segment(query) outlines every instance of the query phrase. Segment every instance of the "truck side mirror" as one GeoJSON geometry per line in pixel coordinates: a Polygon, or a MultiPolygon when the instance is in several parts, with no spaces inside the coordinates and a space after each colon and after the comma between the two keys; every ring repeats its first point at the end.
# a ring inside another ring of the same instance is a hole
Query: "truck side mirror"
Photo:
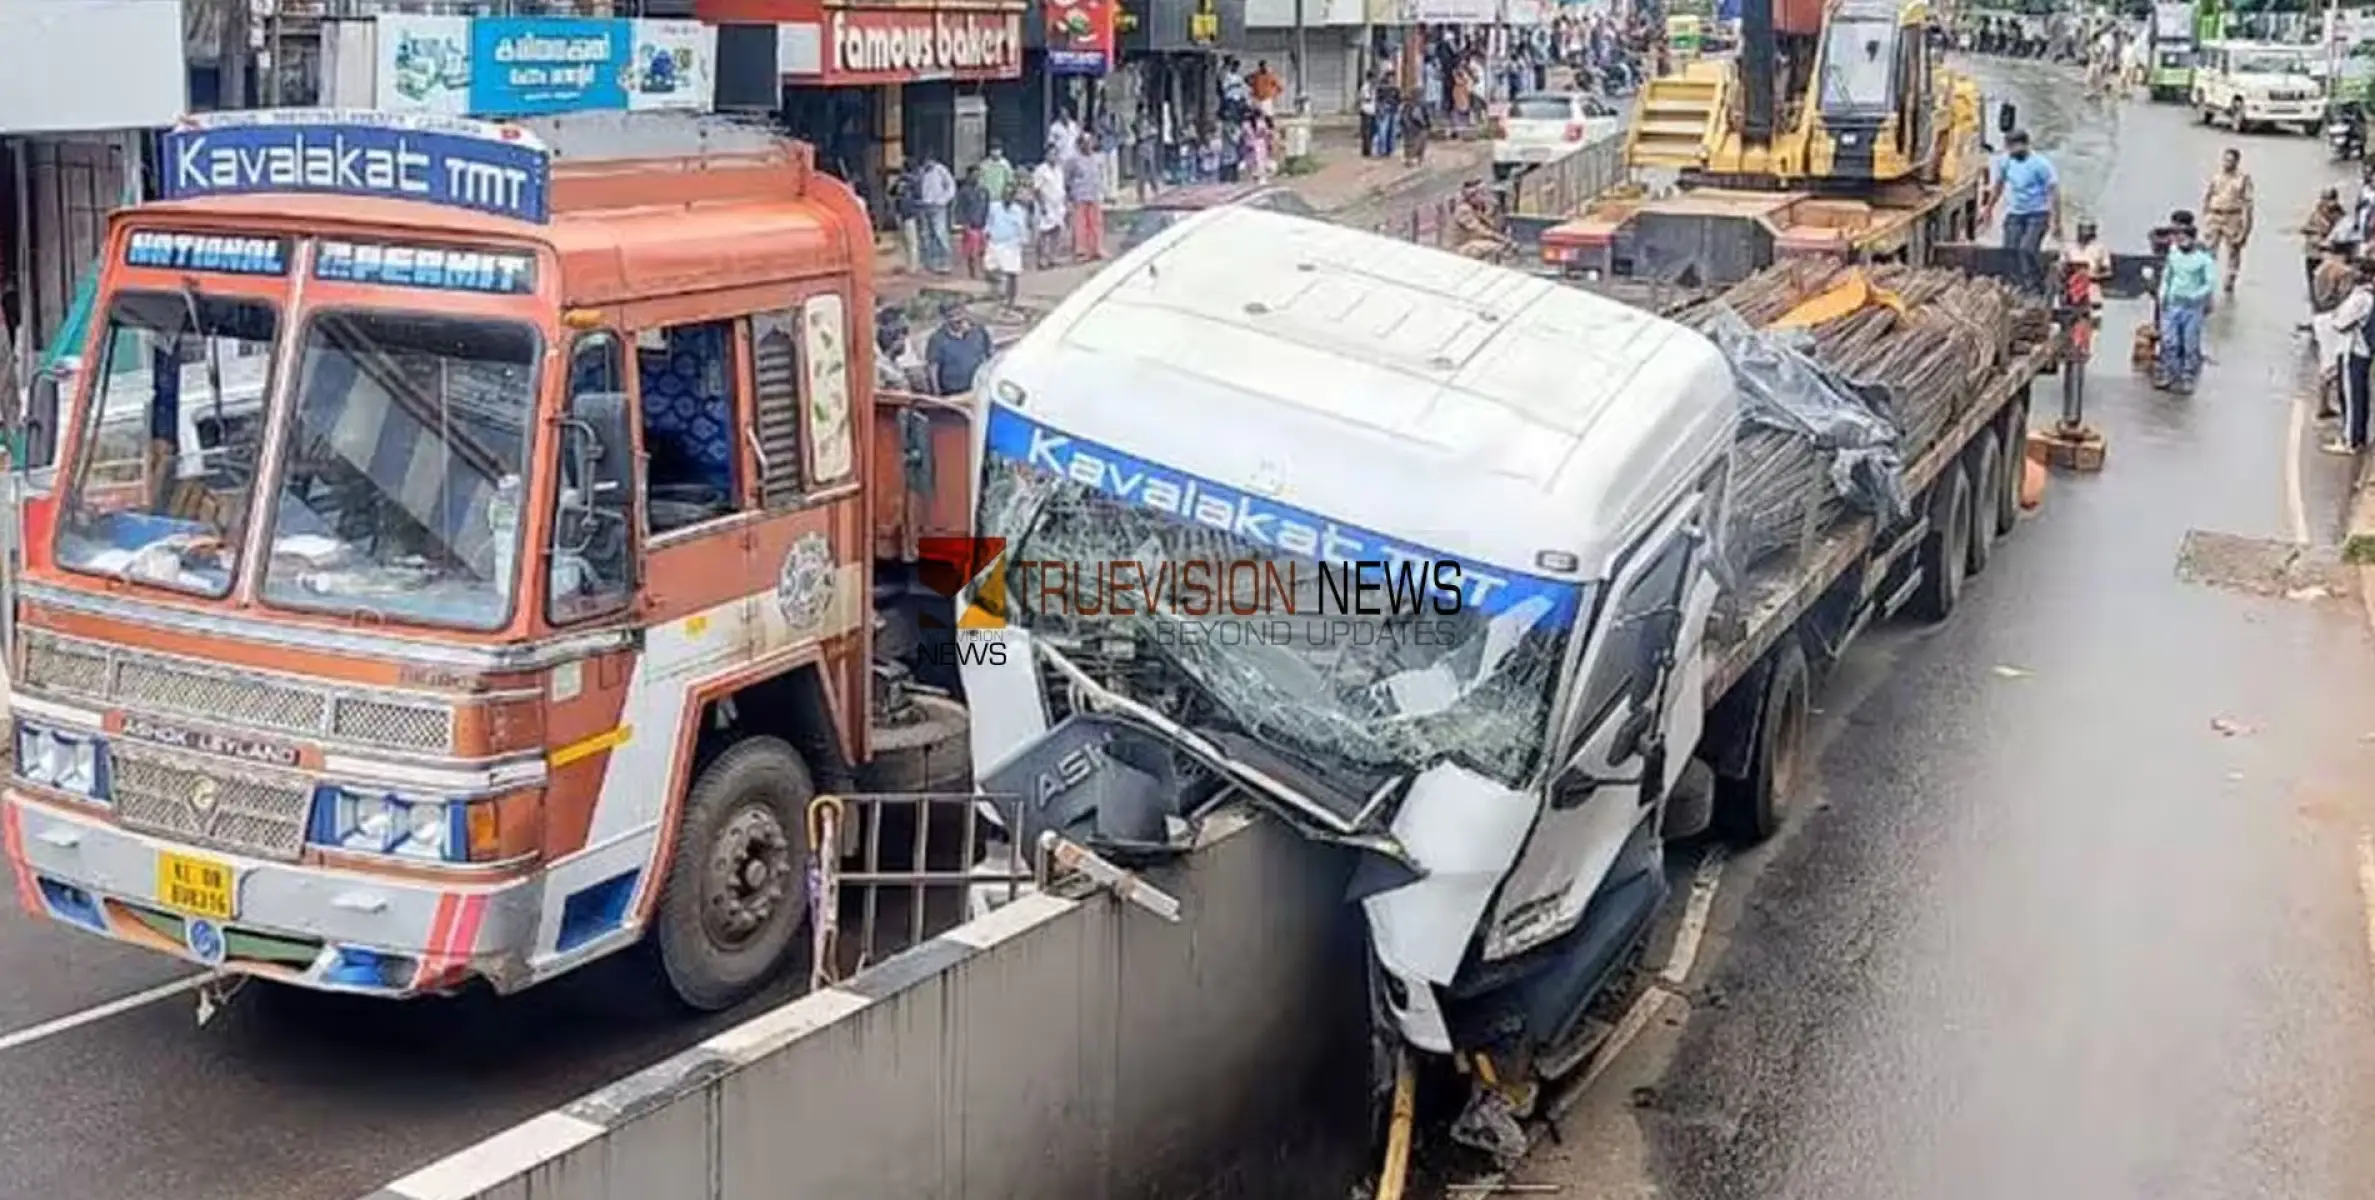
{"type": "Polygon", "coordinates": [[[29,389],[21,419],[21,439],[14,449],[18,456],[15,466],[21,470],[42,470],[54,465],[57,448],[57,431],[61,413],[65,374],[53,368],[43,370],[36,374],[29,389]]]}
{"type": "Polygon", "coordinates": [[[627,398],[623,393],[580,393],[573,399],[571,413],[559,424],[564,475],[553,534],[554,550],[569,554],[624,554],[633,477],[628,468],[632,447],[627,398]]]}
{"type": "Polygon", "coordinates": [[[2016,106],[2008,101],[1999,104],[1997,126],[2000,133],[2008,135],[2018,128],[2016,106]]]}

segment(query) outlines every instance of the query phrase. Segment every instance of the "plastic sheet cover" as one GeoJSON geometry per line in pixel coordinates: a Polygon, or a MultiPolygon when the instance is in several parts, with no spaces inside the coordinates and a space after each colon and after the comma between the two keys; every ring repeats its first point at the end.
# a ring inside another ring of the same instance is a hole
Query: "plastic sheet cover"
{"type": "Polygon", "coordinates": [[[1728,308],[1719,311],[1707,332],[1731,364],[1740,389],[1743,415],[1755,424],[1810,440],[1827,457],[1832,488],[1850,506],[1892,524],[1909,516],[1911,508],[1898,447],[1899,429],[1884,394],[1875,389],[1859,388],[1810,357],[1811,338],[1799,331],[1754,329],[1728,308]]]}

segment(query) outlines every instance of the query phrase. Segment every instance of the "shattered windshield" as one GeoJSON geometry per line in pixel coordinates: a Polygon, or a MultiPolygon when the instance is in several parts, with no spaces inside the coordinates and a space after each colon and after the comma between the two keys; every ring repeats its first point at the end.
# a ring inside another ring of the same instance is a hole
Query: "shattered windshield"
{"type": "Polygon", "coordinates": [[[992,412],[979,511],[983,533],[1007,538],[1004,587],[1009,618],[1082,665],[1120,666],[1119,690],[1187,725],[1233,729],[1308,765],[1314,773],[1355,792],[1448,758],[1511,786],[1523,786],[1539,762],[1569,632],[1584,596],[1579,586],[1465,564],[1247,496],[1035,426],[1003,407],[992,412]]]}
{"type": "Polygon", "coordinates": [[[391,620],[478,629],[499,628],[511,614],[538,343],[534,329],[514,322],[351,310],[317,316],[307,327],[298,366],[298,387],[263,596],[280,606],[370,612],[391,620]]]}
{"type": "Polygon", "coordinates": [[[71,490],[63,504],[54,553],[61,566],[209,596],[228,594],[252,497],[278,313],[267,303],[192,292],[186,293],[127,293],[110,303],[71,490]]]}

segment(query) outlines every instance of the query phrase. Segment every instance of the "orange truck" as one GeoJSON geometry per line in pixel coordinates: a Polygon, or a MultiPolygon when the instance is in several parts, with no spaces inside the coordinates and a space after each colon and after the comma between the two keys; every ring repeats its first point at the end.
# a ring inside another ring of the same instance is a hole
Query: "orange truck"
{"type": "Polygon", "coordinates": [[[13,769],[0,810],[17,897],[31,913],[238,975],[397,998],[484,981],[509,992],[633,946],[685,1004],[722,1008],[762,988],[793,948],[809,902],[807,805],[886,768],[912,783],[918,769],[874,754],[878,723],[898,722],[897,752],[963,758],[963,709],[909,685],[952,640],[915,632],[948,604],[916,581],[918,541],[966,531],[969,424],[962,407],[875,396],[871,230],[860,201],[801,145],[714,118],[589,113],[525,126],[293,109],[192,119],[164,137],[160,200],[113,214],[90,342],[66,405],[55,511],[29,543],[15,608],[13,769]],[[909,653],[906,665],[877,662],[878,629],[909,653]]]}

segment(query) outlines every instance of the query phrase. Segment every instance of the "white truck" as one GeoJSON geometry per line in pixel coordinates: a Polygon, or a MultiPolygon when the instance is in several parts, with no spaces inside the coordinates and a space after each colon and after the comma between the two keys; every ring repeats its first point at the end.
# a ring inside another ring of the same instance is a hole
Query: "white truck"
{"type": "Polygon", "coordinates": [[[1731,578],[1726,620],[1712,622],[1741,407],[1730,361],[1694,329],[1552,281],[1344,227],[1227,207],[1180,222],[1075,292],[986,371],[977,531],[1004,560],[973,592],[1006,622],[994,632],[1029,651],[966,658],[975,761],[986,781],[1068,715],[1091,710],[1158,734],[1180,764],[1173,778],[1255,796],[1304,831],[1368,850],[1356,889],[1370,930],[1380,1025],[1425,1052],[1492,1055],[1501,1079],[1556,1078],[1581,1063],[1594,1037],[1583,1011],[1621,965],[1666,894],[1665,847],[1712,824],[1753,841],[1784,823],[1816,676],[1867,621],[1909,603],[1943,619],[1991,540],[2011,527],[2029,384],[2046,362],[2041,351],[2011,361],[1903,478],[1918,515],[1885,530],[1859,516],[1823,528],[1804,552],[1731,578]],[[1365,606],[1341,578],[1421,584],[1365,606]],[[1212,583],[1200,603],[1189,585],[1200,562],[1212,583]]]}

